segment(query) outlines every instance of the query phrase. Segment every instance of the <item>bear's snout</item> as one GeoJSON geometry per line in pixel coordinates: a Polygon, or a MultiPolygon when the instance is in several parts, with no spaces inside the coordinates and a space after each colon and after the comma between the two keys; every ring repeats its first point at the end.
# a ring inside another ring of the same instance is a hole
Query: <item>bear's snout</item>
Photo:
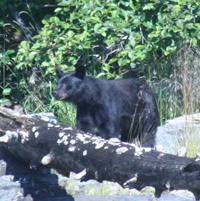
{"type": "Polygon", "coordinates": [[[53,96],[58,100],[64,100],[68,98],[68,94],[64,93],[60,93],[56,90],[55,89],[52,93],[53,96]]]}

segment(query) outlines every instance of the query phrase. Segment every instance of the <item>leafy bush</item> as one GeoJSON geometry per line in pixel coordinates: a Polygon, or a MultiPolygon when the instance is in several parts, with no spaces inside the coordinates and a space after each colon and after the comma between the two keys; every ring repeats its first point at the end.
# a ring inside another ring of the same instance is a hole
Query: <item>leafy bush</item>
{"type": "Polygon", "coordinates": [[[93,1],[83,0],[81,1],[63,0],[58,4],[63,7],[55,8],[55,16],[43,20],[44,26],[38,35],[34,37],[35,42],[30,46],[24,42],[19,49],[17,60],[19,64],[17,66],[18,69],[28,66],[32,66],[34,62],[39,62],[42,67],[47,67],[48,73],[52,73],[56,64],[63,67],[72,67],[76,59],[80,55],[84,55],[87,63],[89,63],[88,70],[91,74],[95,74],[99,77],[105,76],[107,78],[116,77],[137,68],[144,74],[149,76],[147,72],[151,74],[153,70],[157,71],[160,77],[168,75],[173,71],[165,66],[164,73],[159,69],[153,69],[152,65],[149,71],[147,65],[152,58],[160,57],[164,57],[176,51],[183,43],[187,43],[188,45],[197,46],[200,38],[199,22],[200,18],[200,3],[193,0],[153,1],[150,4],[149,1],[118,1],[114,0],[108,1],[97,0],[93,1]]]}

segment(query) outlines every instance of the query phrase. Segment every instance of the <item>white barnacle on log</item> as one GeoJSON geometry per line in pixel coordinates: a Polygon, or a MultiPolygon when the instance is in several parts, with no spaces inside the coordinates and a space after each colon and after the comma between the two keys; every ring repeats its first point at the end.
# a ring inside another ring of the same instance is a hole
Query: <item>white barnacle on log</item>
{"type": "Polygon", "coordinates": [[[68,148],[69,153],[70,152],[74,152],[76,148],[77,147],[71,146],[68,148]]]}
{"type": "Polygon", "coordinates": [[[91,143],[96,145],[95,148],[95,149],[99,149],[103,147],[105,145],[106,141],[104,139],[97,137],[93,137],[93,138],[94,141],[91,143]]]}
{"type": "Polygon", "coordinates": [[[91,142],[90,139],[92,138],[88,137],[88,135],[83,137],[82,136],[81,141],[84,143],[82,144],[87,144],[91,142]]]}
{"type": "Polygon", "coordinates": [[[89,144],[90,143],[90,139],[85,139],[83,142],[83,144],[89,144]]]}
{"type": "Polygon", "coordinates": [[[63,142],[59,139],[57,141],[58,146],[59,145],[63,142]]]}
{"type": "Polygon", "coordinates": [[[67,141],[68,140],[68,136],[66,135],[65,134],[62,138],[63,141],[67,141]]]}
{"type": "Polygon", "coordinates": [[[37,130],[35,133],[35,138],[37,138],[39,136],[39,132],[37,130]]]}
{"type": "Polygon", "coordinates": [[[148,152],[152,151],[153,148],[149,148],[139,147],[135,145],[134,144],[135,152],[135,156],[139,156],[146,152],[148,152]]]}
{"type": "Polygon", "coordinates": [[[29,140],[29,132],[25,130],[19,130],[18,132],[21,137],[21,142],[22,144],[27,141],[29,140]]]}
{"type": "Polygon", "coordinates": [[[133,155],[138,156],[139,156],[143,154],[143,149],[139,147],[135,147],[135,154],[133,155]]]}
{"type": "Polygon", "coordinates": [[[57,144],[61,144],[62,143],[66,145],[68,144],[68,137],[69,136],[65,135],[64,136],[57,140],[57,144]]]}
{"type": "Polygon", "coordinates": [[[73,130],[73,128],[71,127],[66,127],[62,130],[73,130]]]}
{"type": "Polygon", "coordinates": [[[8,131],[10,130],[6,131],[6,134],[4,136],[0,137],[0,142],[2,142],[7,143],[13,139],[17,139],[18,137],[18,133],[15,131],[8,131]]]}
{"type": "Polygon", "coordinates": [[[3,135],[5,136],[0,137],[0,142],[7,143],[8,143],[9,139],[7,135],[3,135]]]}
{"type": "Polygon", "coordinates": [[[99,149],[103,147],[105,143],[103,142],[100,143],[95,146],[95,149],[99,149]]]}
{"type": "Polygon", "coordinates": [[[53,154],[51,151],[50,153],[46,155],[42,158],[41,162],[43,165],[47,165],[50,164],[53,159],[53,154]]]}
{"type": "Polygon", "coordinates": [[[35,132],[37,129],[37,127],[35,126],[32,127],[32,132],[35,132]]]}
{"type": "Polygon", "coordinates": [[[50,123],[47,124],[47,125],[50,129],[50,127],[54,127],[54,125],[50,123]]]}
{"type": "Polygon", "coordinates": [[[86,156],[87,154],[87,150],[83,151],[83,156],[86,156]]]}
{"type": "Polygon", "coordinates": [[[108,144],[113,145],[120,145],[120,140],[117,138],[111,138],[108,140],[108,144]]]}
{"type": "Polygon", "coordinates": [[[132,179],[131,177],[131,179],[126,181],[123,185],[125,188],[128,184],[129,185],[133,183],[137,182],[138,174],[136,173],[132,179]]]}
{"type": "Polygon", "coordinates": [[[163,152],[159,153],[158,158],[161,159],[165,154],[166,153],[161,153],[163,152]]]}
{"type": "Polygon", "coordinates": [[[73,145],[77,143],[76,142],[75,140],[71,140],[70,143],[71,144],[73,145]]]}
{"type": "Polygon", "coordinates": [[[126,147],[121,147],[117,149],[116,148],[116,153],[119,155],[128,151],[129,149],[126,147]]]}
{"type": "Polygon", "coordinates": [[[59,135],[60,138],[64,136],[65,132],[60,132],[59,135]]]}
{"type": "Polygon", "coordinates": [[[34,134],[35,136],[36,139],[39,135],[39,132],[37,131],[38,127],[34,126],[32,128],[32,132],[36,134],[34,134]]]}
{"type": "MultiPolygon", "coordinates": [[[[88,141],[86,137],[81,133],[77,133],[76,137],[77,136],[76,138],[82,142],[84,143],[82,144],[86,144],[90,142],[91,141],[88,141]]],[[[88,138],[88,135],[87,136],[88,138]]]]}

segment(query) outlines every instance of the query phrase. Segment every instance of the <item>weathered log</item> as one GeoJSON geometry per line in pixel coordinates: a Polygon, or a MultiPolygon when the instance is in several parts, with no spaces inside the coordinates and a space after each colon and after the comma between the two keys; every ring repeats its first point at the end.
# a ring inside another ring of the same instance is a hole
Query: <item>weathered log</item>
{"type": "Polygon", "coordinates": [[[53,124],[39,119],[31,118],[25,115],[19,115],[10,110],[4,108],[0,108],[0,146],[6,147],[11,154],[31,164],[31,166],[44,165],[55,169],[64,175],[68,175],[70,171],[77,173],[77,178],[84,180],[95,179],[100,182],[105,180],[119,183],[122,187],[135,188],[140,190],[146,186],[151,186],[155,188],[155,196],[159,198],[164,190],[175,190],[186,189],[192,192],[198,201],[200,198],[200,162],[198,158],[191,159],[163,153],[151,148],[139,148],[133,144],[123,143],[116,139],[105,140],[101,138],[72,128],[68,126],[57,124],[53,124]]]}

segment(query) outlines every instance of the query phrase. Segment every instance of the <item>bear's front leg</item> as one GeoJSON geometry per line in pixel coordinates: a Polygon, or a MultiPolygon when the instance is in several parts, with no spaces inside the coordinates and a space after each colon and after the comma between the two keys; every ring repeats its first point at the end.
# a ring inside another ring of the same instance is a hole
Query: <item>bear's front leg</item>
{"type": "Polygon", "coordinates": [[[120,141],[121,139],[120,129],[115,124],[110,122],[107,122],[102,124],[98,127],[99,135],[100,136],[105,139],[116,138],[118,138],[120,141]]]}
{"type": "Polygon", "coordinates": [[[87,113],[80,112],[80,110],[77,110],[76,123],[76,127],[81,130],[85,132],[89,132],[90,133],[95,134],[94,129],[94,121],[91,116],[87,113]]]}

